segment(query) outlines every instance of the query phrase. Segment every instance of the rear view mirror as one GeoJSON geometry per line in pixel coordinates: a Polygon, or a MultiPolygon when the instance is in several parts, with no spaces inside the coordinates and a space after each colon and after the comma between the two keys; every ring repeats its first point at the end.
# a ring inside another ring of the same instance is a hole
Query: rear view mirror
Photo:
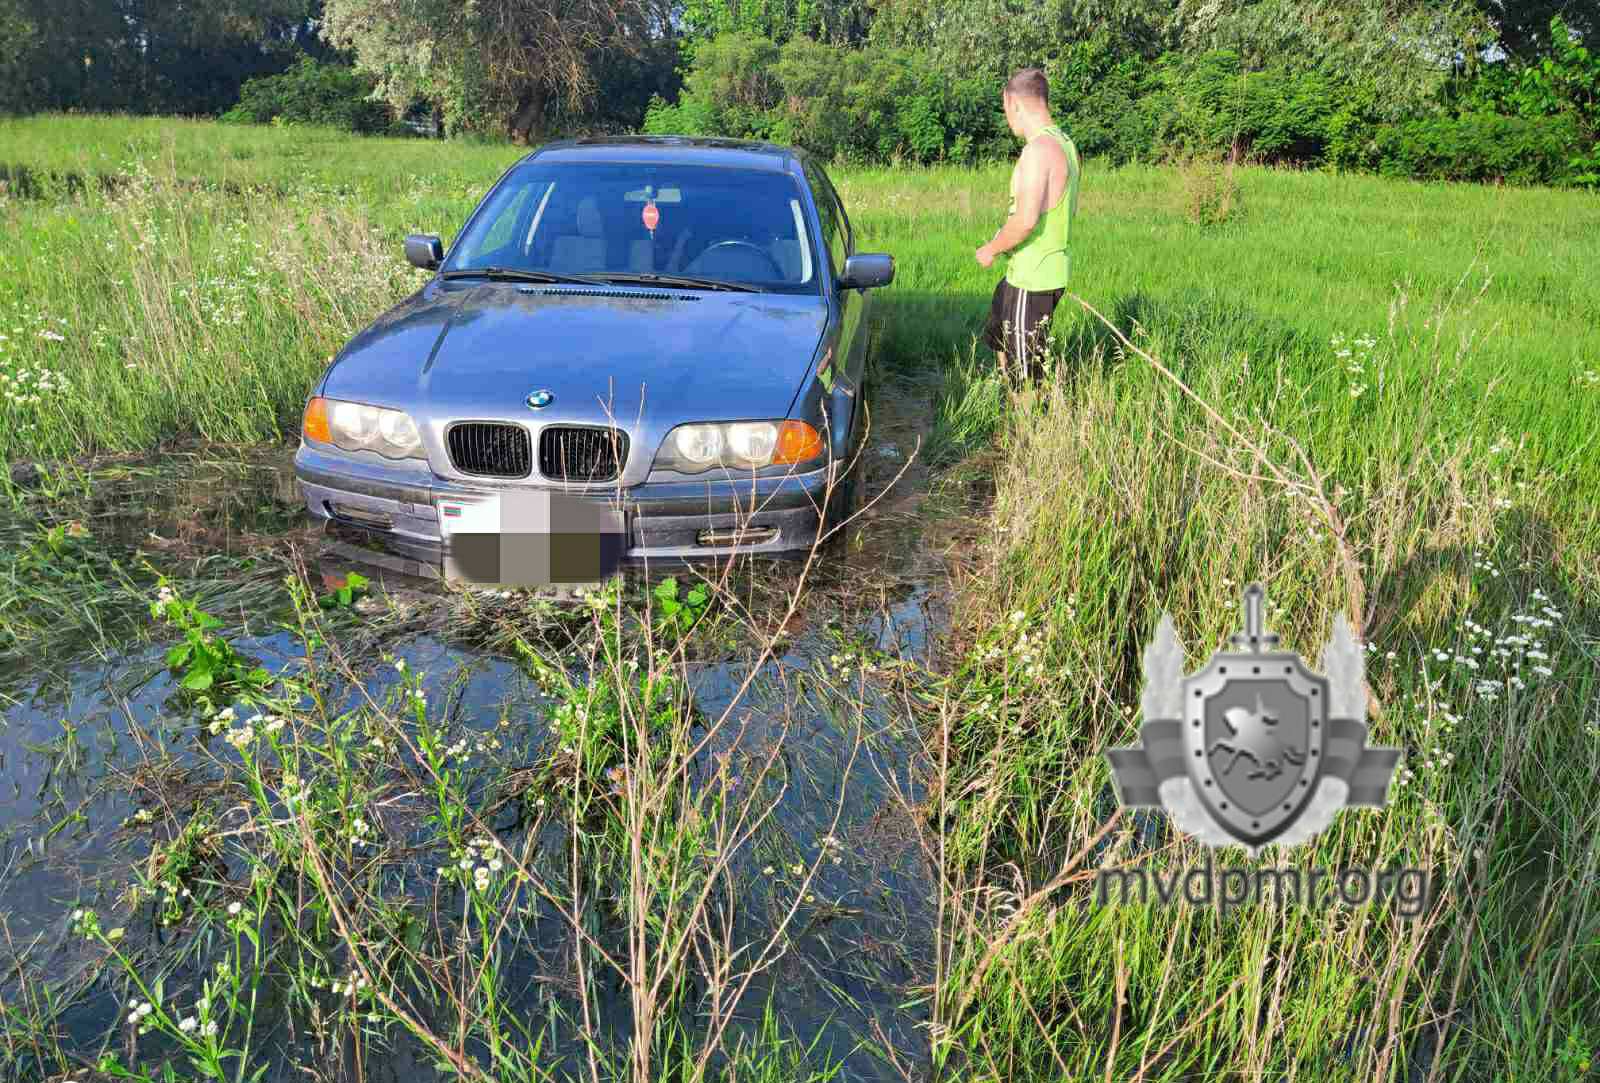
{"type": "Polygon", "coordinates": [[[887,254],[868,253],[849,256],[837,283],[841,289],[867,289],[888,285],[894,280],[894,258],[887,254]]]}
{"type": "Polygon", "coordinates": [[[656,189],[646,188],[625,192],[623,199],[628,202],[642,202],[653,201],[660,204],[674,204],[682,202],[681,189],[673,187],[656,189]]]}
{"type": "Polygon", "coordinates": [[[407,235],[404,242],[405,255],[409,263],[416,267],[426,270],[435,270],[443,260],[443,250],[441,238],[437,235],[419,234],[407,235]]]}

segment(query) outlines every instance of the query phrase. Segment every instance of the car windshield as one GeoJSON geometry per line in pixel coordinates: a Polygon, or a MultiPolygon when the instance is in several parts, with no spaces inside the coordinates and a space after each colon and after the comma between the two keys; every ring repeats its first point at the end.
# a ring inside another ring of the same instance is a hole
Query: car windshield
{"type": "Polygon", "coordinates": [[[807,228],[801,188],[788,174],[722,167],[610,163],[541,165],[536,161],[515,169],[493,192],[460,239],[443,268],[446,273],[494,269],[649,282],[652,274],[788,293],[816,293],[818,259],[807,228]]]}

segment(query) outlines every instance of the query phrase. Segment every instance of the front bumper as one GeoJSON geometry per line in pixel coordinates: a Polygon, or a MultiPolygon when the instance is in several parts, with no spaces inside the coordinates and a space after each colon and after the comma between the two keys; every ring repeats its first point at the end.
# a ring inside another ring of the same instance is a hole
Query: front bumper
{"type": "MultiPolygon", "coordinates": [[[[564,492],[622,508],[626,537],[625,559],[632,561],[677,558],[705,558],[731,554],[785,553],[812,548],[821,528],[830,472],[826,468],[803,474],[737,479],[724,476],[686,481],[649,482],[629,488],[564,492]]],[[[440,561],[446,548],[438,516],[438,501],[529,487],[515,483],[475,482],[469,485],[433,474],[423,462],[396,464],[328,453],[302,443],[295,459],[295,472],[309,512],[314,518],[365,532],[401,553],[420,560],[440,561]]]]}

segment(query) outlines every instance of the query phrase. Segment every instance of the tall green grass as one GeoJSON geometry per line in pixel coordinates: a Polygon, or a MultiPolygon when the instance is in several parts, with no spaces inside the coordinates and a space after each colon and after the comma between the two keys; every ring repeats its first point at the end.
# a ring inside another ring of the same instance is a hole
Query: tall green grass
{"type": "Polygon", "coordinates": [[[43,115],[26,118],[0,118],[0,176],[11,195],[54,200],[90,191],[116,189],[142,164],[150,171],[180,179],[190,188],[287,196],[318,187],[381,201],[404,197],[420,185],[469,198],[526,151],[506,144],[357,137],[336,130],[294,126],[229,125],[204,120],[108,115],[43,115]]]}
{"type": "Polygon", "coordinates": [[[932,753],[943,765],[942,853],[951,875],[940,1005],[943,1061],[976,1078],[1253,1079],[1579,1079],[1600,1041],[1600,902],[1583,886],[1600,866],[1593,795],[1600,773],[1596,701],[1600,608],[1591,440],[1600,399],[1582,378],[1556,384],[1539,355],[1516,360],[1494,281],[1473,276],[1426,291],[1402,286],[1337,340],[1314,333],[1322,311],[1275,312],[1267,298],[1282,282],[1125,294],[1109,305],[1111,327],[1080,311],[1057,342],[1051,381],[1011,395],[958,360],[941,428],[970,434],[987,417],[1000,450],[988,544],[966,592],[949,696],[933,713],[932,753]],[[1206,850],[1146,814],[1118,811],[1103,751],[1137,743],[1141,653],[1162,611],[1175,616],[1192,671],[1240,625],[1240,589],[1253,578],[1268,583],[1271,624],[1314,663],[1337,612],[1349,613],[1365,643],[1375,708],[1371,741],[1404,749],[1400,781],[1384,811],[1345,811],[1312,846],[1251,861],[1219,855],[1219,864],[1430,869],[1438,883],[1432,907],[1413,919],[1384,904],[1316,910],[1258,905],[1224,914],[1203,908],[1100,904],[1091,890],[1097,868],[1186,869],[1206,862],[1206,850]]]}
{"type": "MultiPolygon", "coordinates": [[[[0,217],[6,228],[0,243],[0,365],[14,394],[0,397],[0,450],[10,461],[142,448],[188,436],[242,443],[291,435],[309,383],[343,340],[423,280],[399,258],[399,240],[410,229],[453,234],[486,187],[519,154],[513,147],[350,137],[331,132],[140,118],[42,117],[0,121],[0,217]]],[[[1600,364],[1600,305],[1581,274],[1600,228],[1600,203],[1585,193],[1417,184],[1371,178],[1242,170],[1239,207],[1224,225],[1203,230],[1185,220],[1182,179],[1170,169],[1106,169],[1090,163],[1074,243],[1075,282],[1086,297],[1135,321],[1177,301],[1242,313],[1275,328],[1264,340],[1245,332],[1236,349],[1310,351],[1332,337],[1379,330],[1397,287],[1419,298],[1490,280],[1480,306],[1485,337],[1464,358],[1475,387],[1494,388],[1502,422],[1511,430],[1577,426],[1600,364]]],[[[997,272],[980,269],[970,255],[1003,215],[1003,170],[835,171],[862,243],[897,255],[899,281],[882,295],[885,356],[912,367],[941,364],[953,345],[971,344],[997,272]]]]}

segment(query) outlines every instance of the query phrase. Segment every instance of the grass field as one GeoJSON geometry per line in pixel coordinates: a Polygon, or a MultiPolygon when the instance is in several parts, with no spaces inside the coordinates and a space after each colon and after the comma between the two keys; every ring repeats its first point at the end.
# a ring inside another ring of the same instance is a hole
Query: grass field
{"type": "MultiPolygon", "coordinates": [[[[1600,482],[1600,299],[1588,280],[1600,234],[1600,200],[1584,193],[1445,186],[1243,168],[1228,219],[1200,226],[1185,211],[1204,175],[1181,170],[1088,163],[1073,250],[1075,299],[1058,315],[1051,378],[1018,392],[1001,386],[972,342],[994,278],[971,258],[1004,213],[1004,170],[835,171],[862,244],[897,256],[897,283],[881,297],[876,385],[937,383],[924,454],[939,466],[934,485],[977,503],[949,552],[955,627],[929,670],[894,687],[926,742],[925,844],[940,882],[934,979],[904,994],[927,1010],[927,1059],[906,1072],[963,1079],[1581,1079],[1600,1039],[1600,821],[1599,519],[1593,497],[1600,482]],[[1263,580],[1284,643],[1315,661],[1336,612],[1347,612],[1366,648],[1374,743],[1403,747],[1402,780],[1385,811],[1347,811],[1311,846],[1262,858],[1267,865],[1430,869],[1436,889],[1424,914],[1405,918],[1385,905],[1235,909],[1096,904],[1091,878],[1098,867],[1189,868],[1207,855],[1156,817],[1118,810],[1102,751],[1138,740],[1141,652],[1162,612],[1171,612],[1193,669],[1238,626],[1241,585],[1263,580]]],[[[250,445],[291,439],[307,386],[339,343],[420,280],[397,256],[404,231],[452,232],[515,150],[165,121],[0,120],[0,176],[7,177],[0,282],[0,445],[12,465],[200,440],[250,445]]],[[[679,852],[708,844],[683,825],[719,823],[713,854],[740,838],[708,796],[679,787],[693,751],[650,736],[686,711],[650,645],[656,619],[619,602],[586,643],[617,732],[574,732],[581,804],[630,779],[638,797],[573,852],[629,884],[634,1040],[584,1066],[584,1076],[700,1078],[721,1066],[673,1023],[687,963],[643,945],[684,943],[707,915],[681,892],[718,881],[679,852]],[[669,831],[645,812],[678,811],[669,831]]],[[[273,711],[298,722],[242,758],[232,783],[260,833],[248,918],[295,902],[275,895],[292,865],[334,922],[381,926],[388,904],[353,887],[337,788],[374,800],[394,784],[382,763],[342,759],[344,718],[279,700],[273,711]],[[323,776],[322,819],[281,816],[282,776],[323,776]]],[[[540,1078],[535,1028],[505,1019],[494,980],[450,986],[482,1028],[442,1034],[389,999],[353,998],[421,1042],[458,1074],[540,1078]]],[[[467,801],[436,782],[449,771],[425,715],[406,722],[415,784],[460,851],[476,839],[467,801]]],[[[296,959],[362,959],[376,978],[390,957],[342,928],[283,940],[296,959]]],[[[776,1030],[734,1054],[730,1072],[792,1078],[806,1060],[776,1030]]],[[[265,949],[220,907],[207,936],[233,930],[232,1004],[265,949]]],[[[51,634],[35,595],[14,584],[4,617],[17,644],[51,634]]],[[[9,1008],[5,1046],[18,1063],[48,1048],[40,1013],[9,1008]]],[[[244,1069],[158,1014],[202,1076],[244,1069]]],[[[438,945],[434,956],[492,973],[494,934],[478,949],[438,945]]],[[[538,658],[533,630],[502,619],[497,650],[538,658]]],[[[539,668],[571,711],[602,694],[539,668]]],[[[31,583],[49,550],[15,548],[9,579],[31,583]]],[[[462,928],[492,929],[491,903],[469,894],[462,928]]],[[[423,1000],[430,974],[423,967],[393,980],[423,1000]]],[[[410,717],[398,688],[372,718],[410,717]]],[[[577,911],[572,883],[549,889],[577,911]]]]}

